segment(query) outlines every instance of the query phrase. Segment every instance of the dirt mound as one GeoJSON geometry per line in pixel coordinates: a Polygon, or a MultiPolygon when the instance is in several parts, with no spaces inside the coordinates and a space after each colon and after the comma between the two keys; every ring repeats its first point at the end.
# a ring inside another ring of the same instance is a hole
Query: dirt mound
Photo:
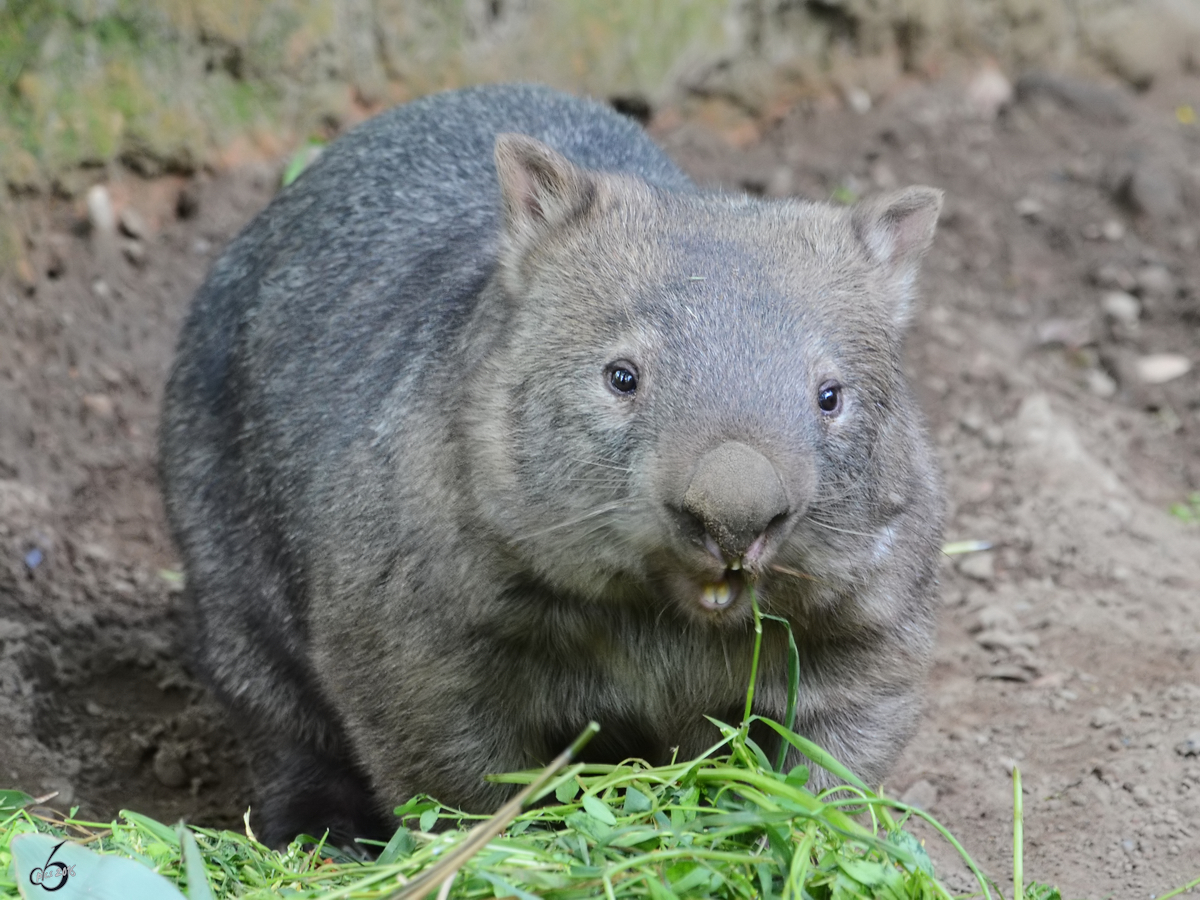
{"type": "MultiPolygon", "coordinates": [[[[1200,78],[1159,82],[1145,95],[1039,75],[1011,87],[994,72],[964,83],[915,84],[876,109],[810,101],[762,128],[759,142],[738,151],[722,136],[661,114],[651,128],[680,163],[700,178],[761,193],[843,198],[906,183],[929,183],[947,190],[947,212],[926,269],[923,304],[911,342],[911,369],[940,446],[952,497],[948,538],[987,540],[994,549],[945,563],[941,633],[927,717],[888,787],[935,811],[998,879],[1008,875],[1012,765],[1020,765],[1026,787],[1027,874],[1079,895],[1158,893],[1200,872],[1200,527],[1166,511],[1200,489],[1200,127],[1186,101],[1200,97],[1200,78]]],[[[31,791],[60,791],[57,803],[102,819],[127,806],[162,818],[236,827],[248,798],[239,755],[217,712],[181,666],[177,560],[165,537],[155,478],[156,410],[180,315],[214,254],[273,192],[277,170],[261,169],[148,182],[121,175],[106,187],[124,230],[87,230],[84,206],[40,197],[15,208],[34,270],[0,288],[0,696],[0,778],[31,791]]]]}

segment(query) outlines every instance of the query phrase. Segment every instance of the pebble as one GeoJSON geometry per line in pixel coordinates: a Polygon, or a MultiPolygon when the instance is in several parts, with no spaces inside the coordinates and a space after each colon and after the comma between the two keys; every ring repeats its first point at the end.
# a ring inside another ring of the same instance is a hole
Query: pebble
{"type": "Polygon", "coordinates": [[[845,91],[845,100],[849,108],[860,115],[869,112],[873,105],[871,96],[866,90],[860,87],[851,87],[845,91]]]}
{"type": "Polygon", "coordinates": [[[1174,219],[1179,217],[1182,211],[1181,193],[1178,180],[1167,166],[1150,161],[1142,161],[1136,165],[1130,175],[1123,192],[1132,206],[1138,211],[1154,219],[1174,219]]]}
{"type": "Polygon", "coordinates": [[[180,788],[188,783],[188,777],[183,765],[179,749],[164,744],[160,746],[155,754],[152,767],[156,778],[166,787],[175,788],[180,788]]]}
{"type": "Polygon", "coordinates": [[[939,794],[936,786],[926,779],[920,779],[912,784],[900,797],[900,802],[928,812],[932,811],[938,799],[939,794]]]}
{"type": "Polygon", "coordinates": [[[1125,236],[1125,225],[1120,221],[1116,219],[1109,219],[1102,224],[1101,229],[1101,234],[1108,242],[1118,242],[1125,236]]]}
{"type": "Polygon", "coordinates": [[[1101,306],[1106,315],[1112,319],[1126,325],[1133,325],[1137,323],[1141,314],[1141,304],[1137,297],[1127,292],[1118,290],[1105,293],[1101,300],[1101,306]]]}
{"type": "Polygon", "coordinates": [[[1116,714],[1106,707],[1100,707],[1093,712],[1089,722],[1090,726],[1098,729],[1107,727],[1115,723],[1118,720],[1116,714]]]}
{"type": "Polygon", "coordinates": [[[1175,279],[1165,266],[1154,264],[1141,267],[1137,272],[1135,277],[1138,288],[1143,295],[1166,297],[1174,293],[1175,289],[1175,279]]]}
{"type": "Polygon", "coordinates": [[[1119,386],[1115,379],[1105,370],[1098,368],[1092,368],[1087,370],[1085,377],[1088,390],[1096,396],[1106,399],[1112,398],[1119,391],[1119,386]]]}
{"type": "Polygon", "coordinates": [[[996,66],[986,66],[977,73],[968,84],[966,90],[966,99],[972,110],[980,119],[995,120],[1002,109],[1011,104],[1014,94],[1013,84],[996,66]]]}
{"type": "Polygon", "coordinates": [[[985,551],[978,553],[968,554],[962,557],[958,564],[959,571],[964,575],[975,580],[983,582],[991,582],[995,576],[995,559],[993,553],[985,551]]]}
{"type": "Polygon", "coordinates": [[[1023,217],[1032,219],[1036,219],[1043,213],[1045,208],[1043,203],[1035,198],[1031,197],[1023,197],[1014,203],[1014,208],[1017,213],[1023,217]]]}
{"type": "Polygon", "coordinates": [[[122,251],[129,263],[138,268],[142,267],[145,263],[146,257],[145,245],[141,241],[131,239],[122,242],[122,251]]]}
{"type": "Polygon", "coordinates": [[[118,218],[118,222],[121,232],[131,239],[140,240],[145,237],[147,229],[145,220],[137,210],[129,205],[121,210],[118,218]]]}
{"type": "Polygon", "coordinates": [[[105,422],[111,420],[115,417],[115,404],[111,398],[103,394],[87,394],[82,399],[82,403],[86,412],[105,422]]]}
{"type": "Polygon", "coordinates": [[[101,234],[112,234],[116,229],[117,221],[109,193],[104,185],[95,185],[88,189],[86,197],[86,204],[88,221],[93,230],[101,234]]]}
{"type": "Polygon", "coordinates": [[[1167,353],[1159,353],[1140,357],[1136,362],[1136,370],[1138,377],[1143,383],[1155,385],[1166,383],[1187,374],[1192,369],[1192,363],[1188,358],[1179,354],[1167,353]]]}
{"type": "Polygon", "coordinates": [[[1186,736],[1186,738],[1175,747],[1176,752],[1181,756],[1188,757],[1200,757],[1200,731],[1193,731],[1186,736]]]}
{"type": "Polygon", "coordinates": [[[21,623],[14,620],[0,618],[0,641],[9,640],[20,640],[27,636],[28,632],[28,628],[21,623]]]}
{"type": "Polygon", "coordinates": [[[1114,263],[1105,263],[1093,272],[1092,279],[1100,288],[1121,290],[1128,292],[1135,290],[1138,285],[1132,273],[1124,267],[1114,263]]]}

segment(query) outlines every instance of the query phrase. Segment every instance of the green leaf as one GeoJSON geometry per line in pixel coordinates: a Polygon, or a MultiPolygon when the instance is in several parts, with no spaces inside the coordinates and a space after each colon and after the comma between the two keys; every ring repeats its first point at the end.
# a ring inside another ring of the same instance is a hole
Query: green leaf
{"type": "Polygon", "coordinates": [[[177,825],[176,830],[182,849],[188,888],[188,900],[213,900],[213,895],[208,883],[206,869],[198,846],[194,836],[190,830],[182,824],[177,825]]]}
{"type": "Polygon", "coordinates": [[[0,817],[21,809],[34,803],[35,798],[23,792],[16,790],[2,790],[0,793],[0,817]]]}
{"type": "Polygon", "coordinates": [[[419,830],[427,833],[432,831],[439,818],[439,807],[434,806],[421,813],[419,820],[419,830]]]}
{"type": "Polygon", "coordinates": [[[587,813],[609,826],[614,826],[616,823],[616,817],[608,806],[601,800],[593,794],[585,794],[582,798],[581,802],[584,809],[587,813]]]}
{"type": "Polygon", "coordinates": [[[406,857],[412,854],[416,847],[416,842],[410,830],[402,826],[400,826],[385,846],[378,859],[379,864],[384,865],[390,864],[402,857],[406,857]]]}
{"type": "Polygon", "coordinates": [[[574,779],[561,783],[555,791],[555,797],[561,803],[566,804],[571,802],[578,795],[580,788],[579,783],[574,779]]]}
{"type": "Polygon", "coordinates": [[[629,785],[626,789],[623,813],[630,814],[648,812],[653,808],[653,804],[650,798],[635,787],[629,785]]]}
{"type": "Polygon", "coordinates": [[[173,829],[145,815],[127,810],[120,810],[120,816],[129,822],[149,832],[160,842],[177,850],[181,849],[180,839],[173,829]]]}

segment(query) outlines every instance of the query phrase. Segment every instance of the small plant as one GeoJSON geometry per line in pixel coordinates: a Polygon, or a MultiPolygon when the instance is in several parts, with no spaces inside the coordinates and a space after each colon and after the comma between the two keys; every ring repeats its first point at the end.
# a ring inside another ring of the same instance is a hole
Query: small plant
{"type": "Polygon", "coordinates": [[[1200,492],[1193,492],[1182,502],[1172,504],[1169,508],[1170,514],[1181,521],[1191,524],[1200,522],[1200,492]]]}

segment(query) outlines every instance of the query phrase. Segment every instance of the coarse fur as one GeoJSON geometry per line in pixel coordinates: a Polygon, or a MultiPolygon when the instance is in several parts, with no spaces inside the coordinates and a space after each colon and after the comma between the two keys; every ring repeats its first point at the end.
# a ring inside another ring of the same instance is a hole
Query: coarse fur
{"type": "MultiPolygon", "coordinates": [[[[699,754],[718,737],[705,715],[735,722],[746,692],[753,636],[747,586],[753,585],[763,609],[790,621],[802,659],[797,727],[872,783],[880,780],[915,727],[933,636],[932,603],[942,515],[938,472],[900,361],[918,261],[932,239],[941,193],[916,187],[850,208],[701,192],[629,121],[600,105],[531,86],[493,86],[431,96],[376,117],[333,144],[228,247],[194,300],[166,393],[161,456],[169,519],[185,564],[196,668],[233,713],[251,754],[257,789],[255,825],[266,842],[282,844],[299,832],[387,837],[389,808],[420,791],[465,810],[493,810],[508,792],[482,776],[546,763],[592,718],[602,723],[592,756],[612,760],[699,754]]],[[[783,721],[786,701],[786,634],[768,621],[754,711],[783,721]]]]}

